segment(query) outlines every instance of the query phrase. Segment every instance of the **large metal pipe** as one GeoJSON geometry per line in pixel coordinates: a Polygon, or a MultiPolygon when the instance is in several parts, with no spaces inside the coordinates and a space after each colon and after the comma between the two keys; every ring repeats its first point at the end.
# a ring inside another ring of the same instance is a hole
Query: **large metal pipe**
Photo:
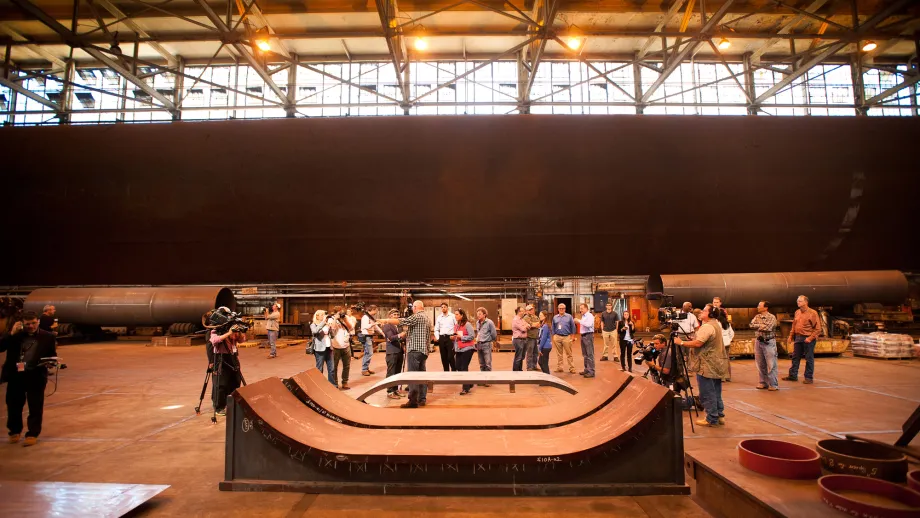
{"type": "Polygon", "coordinates": [[[235,309],[235,300],[232,291],[224,287],[208,286],[204,287],[142,287],[120,288],[50,288],[34,290],[26,299],[24,309],[41,312],[44,305],[54,305],[57,311],[56,316],[62,322],[77,324],[107,326],[156,326],[177,323],[200,323],[202,315],[215,307],[224,306],[235,309]]]}
{"type": "Polygon", "coordinates": [[[908,283],[906,277],[899,270],[878,271],[796,272],[725,274],[660,275],[662,291],[666,294],[674,295],[676,305],[688,300],[698,308],[711,301],[714,296],[720,297],[726,307],[754,307],[762,300],[769,300],[772,304],[794,306],[798,295],[807,295],[812,306],[834,306],[864,303],[902,304],[908,296],[908,283]]]}

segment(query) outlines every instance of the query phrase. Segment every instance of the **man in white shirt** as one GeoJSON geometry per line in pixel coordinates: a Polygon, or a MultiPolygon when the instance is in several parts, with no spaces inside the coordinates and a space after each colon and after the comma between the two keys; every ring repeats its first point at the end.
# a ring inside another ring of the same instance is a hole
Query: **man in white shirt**
{"type": "Polygon", "coordinates": [[[686,314],[686,318],[682,320],[678,320],[679,329],[678,330],[678,336],[683,340],[688,341],[695,340],[696,336],[696,331],[700,326],[699,321],[693,311],[693,305],[689,302],[683,303],[681,313],[686,314]]]}
{"type": "Polygon", "coordinates": [[[455,332],[456,319],[450,311],[447,302],[441,304],[440,311],[437,315],[434,332],[434,336],[437,343],[441,359],[443,371],[447,372],[452,370],[457,371],[456,367],[453,344],[451,337],[455,332]]]}
{"type": "Polygon", "coordinates": [[[594,338],[595,320],[594,316],[589,310],[586,304],[583,303],[578,306],[581,314],[579,322],[581,337],[581,347],[584,360],[584,370],[580,374],[587,378],[595,378],[594,338]]]}
{"type": "Polygon", "coordinates": [[[375,319],[378,309],[376,305],[369,305],[361,319],[361,325],[358,337],[363,346],[362,371],[362,376],[369,376],[375,372],[370,369],[370,364],[373,353],[373,337],[375,333],[383,334],[375,319]]]}

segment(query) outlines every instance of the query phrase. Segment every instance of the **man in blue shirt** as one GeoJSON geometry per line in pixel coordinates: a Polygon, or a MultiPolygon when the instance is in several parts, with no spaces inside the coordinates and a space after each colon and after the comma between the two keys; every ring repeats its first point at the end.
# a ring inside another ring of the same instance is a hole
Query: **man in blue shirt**
{"type": "Polygon", "coordinates": [[[557,358],[557,373],[563,372],[563,352],[567,362],[570,373],[575,373],[574,360],[572,350],[573,335],[575,332],[575,325],[573,317],[566,312],[566,305],[561,303],[557,307],[557,314],[553,318],[553,343],[557,358]]]}

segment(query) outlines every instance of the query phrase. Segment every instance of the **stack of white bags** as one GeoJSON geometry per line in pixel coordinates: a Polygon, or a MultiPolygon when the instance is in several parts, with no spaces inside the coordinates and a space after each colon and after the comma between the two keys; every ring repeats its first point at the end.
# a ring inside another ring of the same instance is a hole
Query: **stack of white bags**
{"type": "Polygon", "coordinates": [[[851,344],[854,355],[884,358],[909,358],[914,356],[916,348],[912,339],[909,335],[899,334],[892,334],[880,332],[865,334],[855,334],[851,335],[851,344]]]}

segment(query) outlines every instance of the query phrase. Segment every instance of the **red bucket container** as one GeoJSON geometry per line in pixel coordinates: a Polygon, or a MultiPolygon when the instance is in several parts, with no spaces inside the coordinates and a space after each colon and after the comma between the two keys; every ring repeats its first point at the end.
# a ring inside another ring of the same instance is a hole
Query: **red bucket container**
{"type": "Polygon", "coordinates": [[[738,446],[740,464],[753,471],[772,477],[791,479],[815,479],[821,475],[821,463],[819,454],[811,449],[794,443],[782,441],[761,439],[749,439],[740,442],[738,446]]]}

